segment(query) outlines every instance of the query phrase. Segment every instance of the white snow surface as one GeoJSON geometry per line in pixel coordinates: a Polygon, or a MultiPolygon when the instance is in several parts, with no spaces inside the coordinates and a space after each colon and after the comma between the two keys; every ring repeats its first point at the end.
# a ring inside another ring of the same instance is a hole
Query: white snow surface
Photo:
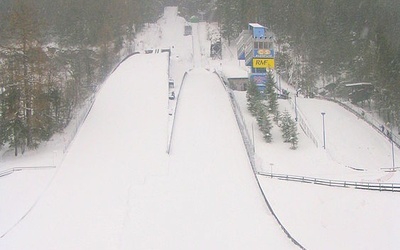
{"type": "Polygon", "coordinates": [[[0,242],[5,245],[5,249],[116,249],[120,244],[125,220],[129,212],[129,189],[135,183],[143,183],[148,176],[159,174],[167,168],[166,144],[168,115],[167,110],[167,54],[154,54],[150,55],[136,55],[125,61],[109,78],[99,93],[90,113],[71,146],[69,151],[50,186],[41,199],[24,220],[0,242]],[[159,74],[151,74],[152,67],[159,69],[159,74]]]}
{"type": "Polygon", "coordinates": [[[124,249],[260,249],[268,245],[275,249],[290,249],[294,247],[278,226],[264,204],[246,155],[245,151],[226,92],[217,76],[203,69],[196,69],[189,73],[182,90],[176,117],[176,124],[168,167],[162,175],[149,178],[142,184],[134,187],[131,191],[131,212],[128,225],[125,231],[126,239],[124,249]]]}
{"type": "MultiPolygon", "coordinates": [[[[65,134],[57,135],[38,149],[15,158],[10,151],[0,156],[0,172],[17,167],[53,166],[57,167],[22,170],[0,178],[0,249],[293,249],[297,248],[286,236],[271,214],[256,183],[226,91],[213,71],[242,72],[244,67],[234,58],[234,49],[224,46],[223,60],[209,59],[208,23],[193,24],[193,36],[183,36],[184,18],[177,16],[177,7],[166,7],[164,16],[156,23],[148,25],[135,41],[135,50],[171,48],[170,68],[167,53],[134,55],[122,63],[103,85],[88,116],[67,151],[63,153],[65,134]],[[174,100],[168,100],[168,77],[175,79],[175,92],[179,97],[179,104],[174,100]],[[170,155],[166,153],[173,119],[175,119],[170,155]]],[[[316,177],[328,179],[381,182],[399,182],[398,172],[389,173],[381,169],[392,167],[391,145],[387,139],[363,121],[336,104],[321,100],[297,97],[297,104],[319,143],[318,149],[299,128],[299,149],[290,151],[288,144],[282,142],[279,127],[273,126],[273,143],[265,143],[253,117],[246,110],[245,92],[235,92],[249,130],[253,127],[258,171],[316,177]],[[326,112],[326,149],[322,149],[322,112],[326,112]]],[[[307,249],[399,249],[400,239],[397,235],[400,230],[400,199],[397,193],[366,191],[290,182],[257,176],[274,211],[287,230],[307,249]]],[[[288,101],[279,100],[281,112],[286,109],[294,116],[294,112],[288,101]]],[[[399,150],[395,147],[395,162],[398,166],[399,150]]],[[[283,87],[293,93],[289,86],[282,82],[283,87]]]]}

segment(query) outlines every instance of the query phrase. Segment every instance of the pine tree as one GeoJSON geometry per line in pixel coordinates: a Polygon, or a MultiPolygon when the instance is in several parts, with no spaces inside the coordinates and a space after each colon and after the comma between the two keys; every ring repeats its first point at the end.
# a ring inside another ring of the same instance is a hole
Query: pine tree
{"type": "Polygon", "coordinates": [[[246,95],[247,99],[247,105],[248,109],[251,113],[251,114],[255,116],[257,111],[256,104],[258,102],[260,102],[261,98],[260,92],[259,92],[255,83],[254,82],[250,82],[247,91],[246,95]]]}
{"type": "Polygon", "coordinates": [[[288,142],[290,141],[291,133],[291,125],[290,120],[291,122],[291,117],[288,111],[286,110],[285,110],[282,115],[281,122],[281,126],[282,136],[284,140],[284,142],[288,142]]]}
{"type": "Polygon", "coordinates": [[[262,101],[258,101],[256,104],[256,111],[257,109],[256,115],[256,119],[260,130],[263,134],[263,136],[267,143],[272,141],[272,137],[271,133],[272,125],[271,120],[267,111],[267,108],[260,102],[262,101]]]}
{"type": "Polygon", "coordinates": [[[297,127],[297,123],[291,119],[290,120],[290,136],[289,141],[291,144],[291,149],[296,149],[298,145],[298,138],[297,127]]]}
{"type": "MultiPolygon", "coordinates": [[[[23,121],[25,120],[23,115],[24,111],[21,100],[22,92],[19,85],[12,85],[6,88],[2,93],[2,102],[4,102],[4,106],[2,106],[2,120],[1,132],[3,143],[7,142],[11,145],[9,146],[14,148],[14,153],[17,157],[19,147],[23,151],[25,147],[26,143],[24,134],[26,133],[26,126],[23,121]]],[[[11,75],[11,79],[15,76],[11,75]]]]}
{"type": "Polygon", "coordinates": [[[5,129],[2,129],[5,127],[5,123],[6,121],[4,116],[4,112],[6,108],[6,104],[4,100],[3,90],[0,87],[0,150],[4,145],[6,141],[5,135],[6,137],[6,133],[5,129]]]}
{"type": "Polygon", "coordinates": [[[266,115],[266,110],[265,106],[260,102],[262,101],[257,101],[255,104],[255,114],[258,125],[261,126],[261,124],[265,115],[266,115]]]}
{"type": "Polygon", "coordinates": [[[298,139],[297,126],[296,122],[292,119],[288,111],[286,109],[283,113],[281,120],[281,126],[282,136],[285,142],[291,143],[291,149],[296,149],[298,144],[298,139]]]}
{"type": "Polygon", "coordinates": [[[64,128],[72,117],[74,108],[92,93],[97,82],[101,82],[113,66],[126,39],[133,39],[133,34],[144,22],[151,22],[159,18],[162,10],[162,1],[156,0],[143,1],[135,0],[89,0],[85,1],[75,0],[7,0],[0,2],[0,42],[0,145],[8,145],[14,148],[16,155],[23,151],[25,147],[34,148],[43,140],[48,140],[52,134],[64,128]],[[56,48],[48,48],[49,43],[57,44],[56,48]]]}
{"type": "Polygon", "coordinates": [[[280,121],[281,117],[281,114],[278,109],[274,114],[273,120],[276,124],[277,123],[280,121]]]}
{"type": "Polygon", "coordinates": [[[266,92],[266,96],[268,103],[268,109],[269,113],[274,114],[277,112],[278,108],[278,104],[277,97],[274,86],[276,85],[276,83],[273,76],[271,72],[268,72],[268,76],[266,77],[270,80],[269,81],[267,84],[265,92],[266,92]]]}
{"type": "Polygon", "coordinates": [[[25,145],[31,148],[35,147],[37,143],[35,132],[35,115],[34,111],[35,93],[43,73],[43,69],[42,65],[44,60],[43,53],[40,43],[40,33],[41,23],[39,19],[36,6],[33,1],[23,1],[17,0],[14,4],[9,17],[9,26],[12,31],[11,35],[12,39],[10,53],[15,64],[20,66],[16,68],[17,72],[11,84],[20,86],[13,91],[21,91],[15,95],[19,96],[22,108],[18,113],[18,119],[13,119],[14,125],[18,124],[21,129],[14,129],[14,137],[19,139],[14,141],[15,148],[19,143],[24,147],[25,145]]]}
{"type": "Polygon", "coordinates": [[[261,124],[260,129],[263,134],[263,136],[266,142],[270,143],[272,140],[272,133],[271,135],[272,124],[268,113],[265,113],[261,122],[261,124]]]}
{"type": "Polygon", "coordinates": [[[240,10],[241,1],[237,0],[216,0],[217,8],[217,14],[216,16],[221,24],[221,33],[223,37],[228,40],[228,45],[234,39],[238,36],[241,31],[241,26],[240,19],[238,18],[241,14],[241,8],[240,10]]]}

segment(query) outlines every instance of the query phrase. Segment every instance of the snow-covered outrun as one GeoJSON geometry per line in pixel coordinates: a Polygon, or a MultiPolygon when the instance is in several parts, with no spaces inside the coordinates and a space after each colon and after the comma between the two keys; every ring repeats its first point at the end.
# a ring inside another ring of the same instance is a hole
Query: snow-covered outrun
{"type": "MultiPolygon", "coordinates": [[[[225,74],[241,73],[244,69],[234,57],[234,48],[224,47],[223,60],[210,60],[208,32],[213,25],[205,23],[193,24],[193,36],[183,36],[185,20],[177,15],[177,7],[167,7],[163,17],[137,37],[135,42],[137,50],[171,48],[171,58],[167,53],[137,54],[124,61],[107,80],[97,94],[92,109],[67,151],[63,153],[65,135],[58,135],[35,151],[15,159],[6,154],[0,160],[0,171],[17,167],[52,166],[57,167],[26,169],[0,178],[0,249],[299,249],[286,235],[271,213],[256,182],[257,177],[275,213],[290,234],[306,249],[399,249],[400,239],[397,235],[400,231],[400,199],[397,193],[355,190],[289,182],[254,175],[226,90],[214,70],[221,71],[225,74]],[[174,92],[179,99],[169,100],[168,78],[175,80],[174,92]]],[[[273,141],[270,145],[264,142],[254,120],[247,111],[245,92],[235,92],[248,128],[254,127],[257,171],[310,176],[329,179],[383,182],[398,182],[399,175],[381,170],[392,166],[391,144],[372,127],[337,105],[326,101],[298,98],[299,109],[317,138],[321,142],[321,111],[326,112],[327,139],[326,150],[316,146],[299,130],[299,148],[293,151],[281,140],[278,127],[273,129],[273,141]]],[[[294,113],[288,101],[280,101],[280,109],[294,113]]],[[[395,148],[396,162],[400,152],[395,148]]]]}

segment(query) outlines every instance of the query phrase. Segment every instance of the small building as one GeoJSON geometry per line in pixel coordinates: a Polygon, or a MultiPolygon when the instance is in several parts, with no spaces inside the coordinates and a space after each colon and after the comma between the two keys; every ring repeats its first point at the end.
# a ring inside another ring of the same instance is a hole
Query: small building
{"type": "Polygon", "coordinates": [[[223,77],[225,81],[229,88],[233,90],[242,91],[246,91],[249,83],[248,72],[242,68],[238,66],[224,66],[223,71],[223,77]]]}
{"type": "MultiPolygon", "coordinates": [[[[274,37],[273,33],[267,30],[267,28],[256,23],[249,23],[247,30],[243,30],[240,34],[236,40],[238,51],[237,49],[238,60],[245,60],[245,64],[248,66],[253,66],[254,62],[253,59],[273,59],[275,55],[274,50],[274,37]]],[[[273,68],[272,65],[266,65],[261,68],[273,68]]],[[[262,61],[258,60],[257,63],[262,61]]]]}
{"type": "Polygon", "coordinates": [[[267,75],[267,71],[275,69],[275,60],[274,41],[274,37],[273,33],[269,31],[266,27],[256,23],[248,23],[248,29],[241,32],[239,36],[236,40],[237,46],[237,55],[239,60],[245,60],[245,65],[250,67],[250,80],[257,84],[264,85],[268,83],[267,75]]]}
{"type": "Polygon", "coordinates": [[[188,24],[187,23],[184,27],[184,36],[192,35],[192,26],[191,26],[188,24]]]}
{"type": "Polygon", "coordinates": [[[365,82],[362,82],[358,83],[351,83],[345,84],[345,87],[349,89],[349,93],[348,96],[350,100],[353,104],[370,100],[373,93],[374,87],[371,83],[365,82]]]}
{"type": "Polygon", "coordinates": [[[210,56],[214,59],[219,58],[217,59],[222,59],[222,48],[221,41],[219,40],[215,41],[213,41],[211,42],[210,51],[210,56]]]}
{"type": "Polygon", "coordinates": [[[229,85],[229,87],[233,90],[242,91],[246,91],[249,83],[249,81],[248,77],[229,77],[231,78],[227,78],[229,85]]]}

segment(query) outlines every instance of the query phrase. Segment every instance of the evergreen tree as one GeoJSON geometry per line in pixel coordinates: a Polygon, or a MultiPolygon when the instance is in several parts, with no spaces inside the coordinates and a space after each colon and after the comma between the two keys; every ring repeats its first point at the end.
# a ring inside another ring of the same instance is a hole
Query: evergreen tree
{"type": "Polygon", "coordinates": [[[246,95],[247,99],[247,105],[248,109],[251,113],[251,114],[255,116],[257,111],[257,107],[256,106],[258,101],[259,103],[261,99],[261,95],[257,88],[256,84],[254,82],[250,82],[248,87],[246,95]]]}
{"type": "Polygon", "coordinates": [[[229,46],[230,42],[238,36],[242,30],[242,25],[239,18],[237,18],[241,16],[241,0],[217,0],[217,14],[216,16],[221,25],[221,33],[223,38],[227,39],[229,46]]]}
{"type": "Polygon", "coordinates": [[[297,124],[294,120],[290,119],[290,136],[289,141],[291,144],[291,149],[296,149],[298,145],[298,139],[297,124]]]}
{"type": "MultiPolygon", "coordinates": [[[[5,120],[4,112],[6,108],[6,103],[4,99],[4,95],[3,94],[4,91],[1,86],[0,89],[0,150],[7,140],[6,141],[5,135],[6,137],[5,129],[3,129],[5,126],[6,118],[5,120]]],[[[0,72],[1,75],[3,73],[1,72],[0,72]]]]}
{"type": "Polygon", "coordinates": [[[296,149],[298,144],[298,139],[297,126],[296,122],[292,119],[288,111],[286,109],[283,113],[281,120],[281,126],[282,136],[285,142],[291,143],[291,149],[296,149]]]}
{"type": "Polygon", "coordinates": [[[255,104],[255,112],[256,120],[259,126],[260,128],[261,126],[265,116],[267,113],[265,106],[260,102],[262,101],[257,101],[255,104]]]}
{"type": "MultiPolygon", "coordinates": [[[[9,142],[10,146],[14,148],[14,153],[16,157],[18,154],[18,149],[21,148],[21,150],[25,148],[25,142],[23,134],[25,134],[26,128],[23,122],[23,108],[21,102],[22,91],[20,90],[20,86],[16,85],[7,87],[1,94],[2,101],[5,105],[2,105],[2,122],[1,127],[2,143],[9,142]]],[[[11,75],[10,78],[14,78],[14,75],[11,75]]]]}
{"type": "Polygon", "coordinates": [[[278,109],[278,105],[277,96],[275,91],[275,87],[276,83],[274,79],[273,74],[270,72],[268,72],[267,75],[267,79],[269,79],[269,80],[267,84],[265,92],[267,101],[268,101],[268,112],[272,114],[274,114],[276,113],[278,109]]]}
{"type": "MultiPolygon", "coordinates": [[[[343,0],[317,0],[303,1],[281,0],[262,0],[249,0],[242,2],[241,26],[246,27],[247,23],[256,21],[272,30],[277,35],[279,51],[276,51],[276,61],[277,69],[288,79],[289,83],[301,87],[307,96],[312,95],[316,82],[321,79],[327,84],[331,83],[352,82],[372,82],[376,89],[374,100],[381,107],[390,107],[397,114],[400,92],[400,77],[398,73],[400,65],[400,1],[393,1],[355,0],[350,2],[343,0]],[[261,8],[266,8],[271,10],[267,16],[261,8]]],[[[222,4],[217,8],[225,8],[222,4]]]]}
{"type": "Polygon", "coordinates": [[[262,118],[261,122],[260,129],[263,134],[263,136],[266,142],[270,143],[272,140],[272,135],[271,133],[272,125],[269,114],[267,113],[265,113],[265,114],[262,118]]]}
{"type": "Polygon", "coordinates": [[[106,77],[119,58],[119,53],[126,40],[133,39],[133,35],[144,23],[153,21],[160,17],[163,5],[163,0],[140,1],[136,0],[89,0],[85,1],[75,0],[5,0],[0,2],[0,34],[0,146],[8,145],[14,148],[16,155],[24,151],[25,147],[34,148],[43,140],[48,140],[54,133],[63,129],[72,118],[73,110],[95,90],[97,85],[106,77]],[[53,49],[49,44],[56,44],[53,49]]]}
{"type": "Polygon", "coordinates": [[[291,117],[288,111],[286,110],[285,110],[282,115],[281,120],[281,126],[282,136],[284,140],[284,142],[288,142],[290,141],[291,133],[291,117]]]}
{"type": "Polygon", "coordinates": [[[8,122],[4,122],[4,129],[8,131],[8,137],[14,147],[16,156],[18,153],[18,145],[22,148],[23,153],[26,145],[30,148],[37,146],[37,137],[35,133],[35,118],[34,105],[36,100],[35,91],[39,86],[37,85],[43,75],[43,64],[46,59],[44,59],[40,41],[41,33],[41,23],[37,15],[36,7],[32,1],[24,1],[18,0],[14,2],[8,17],[8,27],[7,40],[8,38],[7,56],[4,61],[8,64],[7,77],[5,80],[6,87],[3,92],[3,96],[7,101],[6,106],[11,109],[6,109],[4,113],[8,122]]]}
{"type": "Polygon", "coordinates": [[[272,125],[270,117],[266,107],[260,102],[262,101],[258,101],[257,103],[256,101],[256,117],[257,123],[261,132],[263,133],[263,136],[267,143],[272,141],[272,137],[271,133],[272,125]]]}
{"type": "Polygon", "coordinates": [[[274,114],[273,120],[276,124],[277,123],[281,120],[281,114],[278,109],[274,114]]]}

